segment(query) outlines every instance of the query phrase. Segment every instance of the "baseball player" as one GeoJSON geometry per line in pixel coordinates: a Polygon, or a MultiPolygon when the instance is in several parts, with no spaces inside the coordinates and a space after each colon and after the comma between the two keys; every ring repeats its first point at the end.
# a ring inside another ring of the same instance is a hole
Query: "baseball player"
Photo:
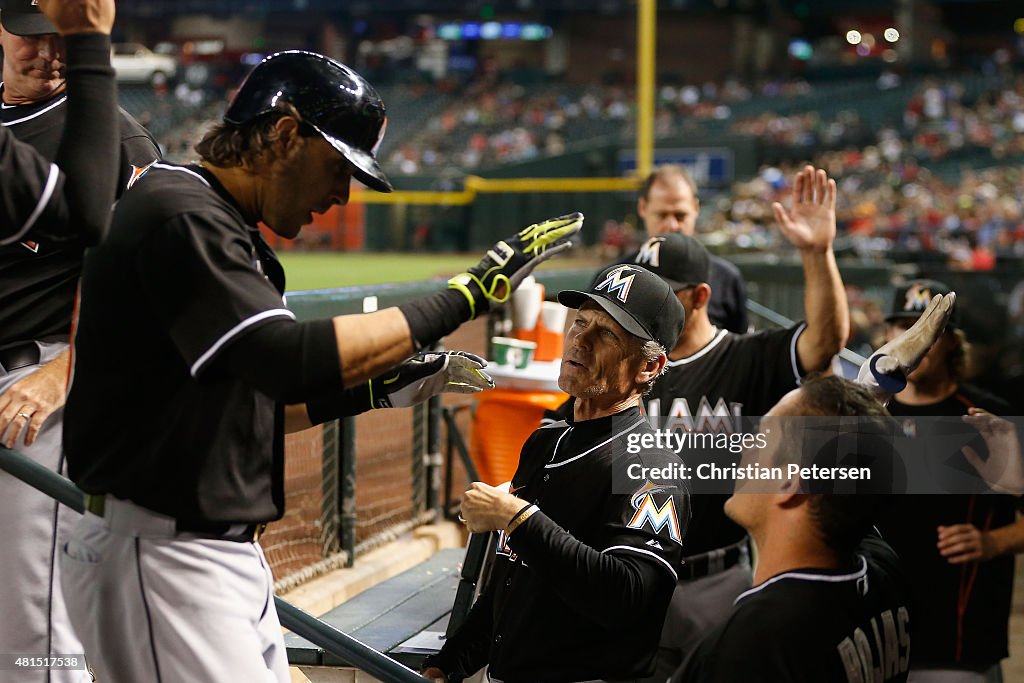
{"type": "MultiPolygon", "coordinates": [[[[100,202],[84,214],[85,223],[49,222],[60,214],[35,219],[35,237],[0,246],[0,441],[52,470],[63,472],[60,437],[69,361],[68,345],[74,297],[86,243],[96,240],[106,220],[100,217],[110,194],[87,198],[86,202],[100,202]],[[54,241],[46,235],[68,232],[83,239],[54,241]]],[[[56,502],[8,475],[0,473],[0,517],[8,521],[0,529],[0,544],[4,549],[2,565],[6,582],[0,604],[4,618],[0,624],[0,639],[5,652],[33,654],[81,654],[83,648],[68,622],[55,567],[56,549],[76,514],[59,507],[56,502]]],[[[31,0],[4,0],[0,6],[0,43],[4,52],[0,121],[7,131],[51,161],[56,158],[68,112],[68,95],[61,71],[64,51],[56,28],[31,0]]],[[[117,117],[120,165],[115,181],[99,180],[95,190],[102,191],[103,182],[117,182],[120,188],[126,187],[134,166],[143,167],[159,157],[157,147],[146,131],[125,113],[117,117]]],[[[0,680],[27,681],[88,680],[85,671],[0,671],[0,680]]],[[[106,39],[100,45],[88,43],[83,59],[105,71],[99,52],[108,50],[106,39]]],[[[99,5],[65,7],[61,23],[99,9],[99,5]]],[[[92,122],[78,120],[68,125],[68,134],[82,135],[82,126],[92,122]]],[[[112,82],[94,95],[112,97],[112,82]]],[[[101,16],[112,22],[113,9],[108,6],[101,16]]]]}
{"type": "MultiPolygon", "coordinates": [[[[749,532],[759,551],[753,587],[740,595],[730,616],[708,633],[671,679],[673,683],[848,683],[905,681],[920,619],[909,607],[909,583],[896,555],[881,539],[871,533],[874,509],[874,496],[801,492],[796,486],[767,493],[747,493],[741,481],[725,506],[726,513],[749,532]]],[[[780,464],[800,455],[800,428],[786,417],[811,415],[846,417],[839,429],[850,430],[850,416],[858,416],[856,436],[892,437],[885,410],[865,388],[842,378],[817,376],[807,380],[771,408],[760,426],[784,437],[775,458],[757,457],[762,464],[780,464]]],[[[815,429],[822,430],[821,418],[816,418],[815,429]]],[[[877,461],[877,450],[869,454],[877,461]]]]}
{"type": "MultiPolygon", "coordinates": [[[[776,215],[784,234],[800,252],[804,270],[806,322],[790,328],[739,335],[713,325],[708,314],[708,303],[713,297],[709,253],[698,240],[681,232],[651,237],[633,260],[662,277],[676,293],[687,313],[686,326],[670,351],[665,373],[645,400],[647,414],[664,428],[703,432],[743,432],[742,418],[762,415],[808,373],[825,369],[833,355],[841,349],[849,330],[849,315],[844,291],[832,249],[835,232],[835,185],[823,172],[807,167],[795,176],[793,210],[787,211],[777,203],[776,215]]],[[[746,532],[727,518],[721,508],[727,495],[704,493],[692,497],[693,517],[684,548],[684,562],[679,570],[680,582],[668,611],[653,682],[666,679],[705,633],[727,616],[737,595],[750,586],[751,575],[746,532]]]]}
{"type": "MultiPolygon", "coordinates": [[[[695,235],[697,218],[700,210],[696,184],[687,170],[681,166],[668,164],[656,167],[643,181],[638,195],[637,214],[643,221],[648,237],[676,233],[691,236],[695,235]]],[[[713,324],[723,329],[740,334],[747,333],[749,325],[746,308],[746,293],[745,284],[738,268],[726,259],[711,255],[711,271],[709,283],[714,294],[708,304],[708,314],[713,324]]],[[[623,260],[628,263],[636,260],[634,256],[623,260]]]]}
{"type": "Polygon", "coordinates": [[[69,611],[100,679],[106,683],[289,680],[282,633],[272,602],[272,577],[256,539],[266,523],[284,514],[283,434],[381,405],[405,405],[443,390],[476,390],[490,383],[477,372],[483,361],[463,355],[410,356],[506,298],[536,264],[566,248],[584,220],[578,213],[533,225],[498,243],[479,264],[451,280],[446,290],[413,303],[372,313],[298,323],[282,301],[285,272],[255,226],[261,221],[282,238],[294,238],[312,214],[346,202],[352,177],[380,192],[392,188],[373,156],[385,129],[385,107],[373,87],[349,67],[313,52],[291,51],[273,54],[255,67],[237,91],[223,118],[196,147],[201,162],[187,166],[154,163],[116,206],[108,239],[86,256],[75,340],[75,365],[68,399],[65,444],[71,477],[88,495],[87,512],[61,555],[69,611]]]}
{"type": "MultiPolygon", "coordinates": [[[[790,328],[739,335],[713,326],[708,313],[708,302],[713,299],[708,253],[696,239],[681,234],[651,238],[637,256],[637,263],[647,264],[673,287],[687,312],[687,325],[669,356],[666,373],[645,402],[649,417],[662,420],[664,428],[703,432],[740,432],[742,417],[762,415],[808,373],[825,369],[849,334],[849,315],[843,286],[831,247],[835,234],[835,182],[808,166],[796,175],[792,211],[775,204],[775,214],[784,235],[800,252],[804,272],[806,322],[790,328]]],[[[666,619],[656,677],[666,678],[707,630],[728,615],[735,597],[751,584],[746,532],[727,518],[722,509],[725,495],[694,495],[691,533],[686,542],[679,584],[666,619]]]]}
{"type": "MultiPolygon", "coordinates": [[[[910,680],[919,683],[942,682],[975,683],[1001,679],[1001,659],[1008,656],[1008,624],[1014,580],[1014,554],[1024,551],[1024,522],[1017,516],[1017,501],[1009,495],[895,495],[883,506],[877,525],[914,579],[912,608],[916,619],[913,666],[910,680]]],[[[963,381],[967,350],[965,337],[959,326],[958,310],[954,308],[949,326],[914,371],[906,376],[906,387],[889,402],[888,409],[900,422],[906,435],[941,440],[946,430],[951,443],[960,436],[959,421],[944,424],[934,418],[1010,413],[1009,405],[1003,400],[963,381]]],[[[931,280],[915,280],[894,290],[893,306],[888,317],[887,338],[892,339],[921,317],[932,297],[950,292],[945,284],[931,280]]],[[[971,471],[960,452],[948,454],[962,471],[971,471]]],[[[988,460],[988,453],[979,436],[974,444],[982,460],[988,460]]]]}
{"type": "Polygon", "coordinates": [[[471,532],[499,531],[494,568],[488,584],[462,626],[425,665],[424,676],[438,681],[458,681],[487,665],[489,680],[516,683],[531,681],[593,681],[599,679],[632,679],[650,672],[664,613],[675,583],[686,512],[686,495],[674,478],[643,473],[681,464],[671,451],[639,445],[653,432],[640,410],[640,398],[661,372],[666,361],[665,349],[673,343],[682,327],[684,311],[669,288],[657,277],[640,266],[610,266],[588,292],[562,291],[558,301],[578,311],[566,337],[558,386],[577,399],[569,419],[540,428],[525,442],[509,493],[476,481],[464,496],[461,515],[471,532]]]}
{"type": "MultiPolygon", "coordinates": [[[[728,683],[747,680],[755,683],[905,681],[920,619],[909,607],[909,588],[905,573],[892,549],[870,531],[878,498],[870,490],[861,495],[834,495],[820,490],[820,483],[781,481],[768,485],[744,480],[725,504],[727,515],[748,530],[760,550],[753,588],[740,595],[728,619],[708,633],[672,678],[673,683],[728,683]]],[[[827,427],[843,434],[843,443],[856,445],[850,456],[866,455],[878,473],[883,473],[887,461],[879,451],[879,440],[891,440],[894,429],[882,404],[889,399],[895,383],[914,369],[944,330],[955,296],[934,297],[922,319],[912,328],[877,351],[863,368],[856,384],[837,377],[812,376],[771,408],[759,427],[761,434],[775,433],[767,451],[747,453],[760,464],[805,463],[816,456],[820,438],[804,440],[803,428],[821,433],[827,417],[843,418],[827,427]],[[812,428],[794,420],[793,416],[813,416],[812,428]]]]}
{"type": "Polygon", "coordinates": [[[114,16],[113,2],[88,0],[88,11],[76,11],[81,2],[43,0],[39,7],[48,15],[61,35],[68,55],[67,78],[67,107],[72,113],[64,129],[54,160],[50,161],[31,145],[18,140],[6,126],[0,128],[0,246],[36,239],[55,240],[62,237],[94,243],[99,240],[108,222],[117,182],[117,145],[116,86],[114,72],[110,64],[110,31],[114,16]]]}

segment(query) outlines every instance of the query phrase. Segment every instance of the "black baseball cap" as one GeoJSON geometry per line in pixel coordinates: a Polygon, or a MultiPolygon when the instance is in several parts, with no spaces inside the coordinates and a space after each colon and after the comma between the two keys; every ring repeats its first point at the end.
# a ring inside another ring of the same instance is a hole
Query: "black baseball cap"
{"type": "Polygon", "coordinates": [[[604,269],[595,279],[588,292],[573,290],[564,290],[558,294],[558,301],[568,308],[579,309],[587,300],[597,304],[628,332],[642,339],[656,341],[668,351],[675,346],[684,325],[684,309],[670,286],[660,277],[640,266],[629,264],[617,264],[604,269]]]}
{"type": "Polygon", "coordinates": [[[679,233],[671,233],[651,237],[643,244],[634,260],[636,264],[643,266],[663,279],[675,291],[710,281],[710,256],[703,244],[693,237],[679,233]]]}
{"type": "Polygon", "coordinates": [[[0,21],[3,25],[3,29],[15,35],[26,36],[40,35],[58,33],[57,29],[39,9],[37,0],[0,0],[0,21]]]}
{"type": "MultiPolygon", "coordinates": [[[[921,316],[932,299],[937,295],[950,294],[953,290],[945,284],[938,281],[927,279],[918,279],[896,287],[893,293],[893,300],[890,313],[886,318],[886,322],[892,322],[898,319],[911,319],[915,320],[921,316]]],[[[959,328],[959,322],[958,309],[955,302],[947,326],[950,328],[959,328]]]]}

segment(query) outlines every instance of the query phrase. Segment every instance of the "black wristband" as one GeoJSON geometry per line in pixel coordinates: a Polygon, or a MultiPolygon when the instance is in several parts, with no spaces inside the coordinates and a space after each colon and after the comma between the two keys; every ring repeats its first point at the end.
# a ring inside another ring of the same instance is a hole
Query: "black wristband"
{"type": "Polygon", "coordinates": [[[369,383],[365,382],[357,387],[344,391],[332,396],[313,399],[306,403],[307,414],[312,424],[317,425],[333,420],[360,414],[372,408],[370,398],[369,383]]]}
{"type": "Polygon", "coordinates": [[[417,351],[434,344],[456,329],[471,318],[472,313],[467,298],[460,292],[452,289],[449,289],[397,306],[406,319],[417,351]]]}

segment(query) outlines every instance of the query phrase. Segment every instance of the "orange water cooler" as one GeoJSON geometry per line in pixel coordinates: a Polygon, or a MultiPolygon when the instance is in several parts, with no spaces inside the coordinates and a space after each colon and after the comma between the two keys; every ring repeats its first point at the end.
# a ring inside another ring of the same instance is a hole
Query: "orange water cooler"
{"type": "Polygon", "coordinates": [[[558,408],[569,396],[557,389],[557,381],[559,362],[531,362],[524,370],[492,364],[486,370],[493,378],[497,388],[478,394],[472,430],[471,451],[482,481],[491,485],[510,481],[518,465],[521,448],[530,435],[539,427],[544,411],[558,408]]]}

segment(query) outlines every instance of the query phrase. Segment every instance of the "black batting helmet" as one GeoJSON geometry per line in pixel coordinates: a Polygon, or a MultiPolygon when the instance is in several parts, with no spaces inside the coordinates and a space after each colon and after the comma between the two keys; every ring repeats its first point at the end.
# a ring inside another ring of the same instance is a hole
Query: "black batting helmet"
{"type": "Polygon", "coordinates": [[[366,186],[381,192],[391,192],[393,188],[374,156],[386,129],[386,114],[384,104],[375,90],[363,77],[347,66],[317,53],[294,50],[276,53],[267,57],[252,70],[243,82],[225,112],[224,122],[237,125],[245,123],[265,113],[274,111],[279,103],[289,103],[301,116],[303,121],[311,126],[355,167],[355,177],[366,186]]]}

